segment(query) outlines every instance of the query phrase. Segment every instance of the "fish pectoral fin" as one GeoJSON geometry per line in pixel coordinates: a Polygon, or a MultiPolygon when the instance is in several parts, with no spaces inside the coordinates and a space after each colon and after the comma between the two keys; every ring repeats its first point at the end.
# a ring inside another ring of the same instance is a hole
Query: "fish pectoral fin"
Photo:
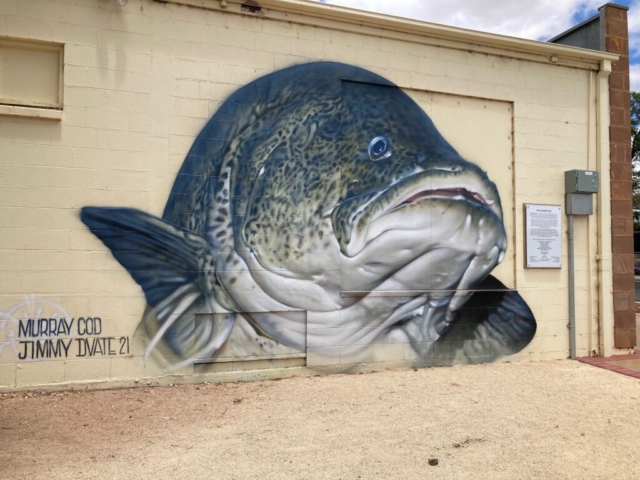
{"type": "Polygon", "coordinates": [[[197,350],[204,348],[209,352],[213,346],[219,347],[229,335],[234,318],[224,322],[224,326],[216,325],[197,314],[211,314],[211,300],[207,296],[207,284],[202,262],[208,251],[207,243],[202,237],[140,210],[128,208],[84,207],[81,211],[81,219],[94,234],[109,248],[116,259],[142,288],[151,311],[144,314],[143,322],[153,340],[150,346],[154,347],[161,340],[167,343],[177,355],[189,357],[197,350]]]}
{"type": "Polygon", "coordinates": [[[509,290],[499,281],[490,275],[481,283],[465,305],[459,311],[457,316],[446,333],[441,337],[441,341],[450,342],[451,347],[461,349],[472,364],[476,358],[477,363],[489,361],[505,355],[515,354],[528,345],[536,333],[537,325],[533,314],[525,301],[517,291],[509,290]]]}
{"type": "Polygon", "coordinates": [[[145,349],[145,356],[149,356],[158,351],[161,359],[168,360],[177,355],[180,359],[169,364],[171,370],[190,365],[199,360],[207,360],[213,358],[216,353],[227,341],[236,322],[237,314],[232,312],[212,313],[200,313],[196,315],[195,309],[188,309],[185,313],[178,315],[173,315],[170,308],[165,311],[161,308],[155,309],[148,307],[145,312],[138,330],[143,332],[148,337],[149,341],[145,349]]]}
{"type": "Polygon", "coordinates": [[[172,293],[188,284],[198,284],[202,275],[199,260],[207,251],[206,241],[200,236],[174,226],[157,217],[136,209],[126,208],[92,207],[83,207],[80,217],[83,222],[111,251],[113,255],[143,289],[149,305],[155,307],[172,293]]]}

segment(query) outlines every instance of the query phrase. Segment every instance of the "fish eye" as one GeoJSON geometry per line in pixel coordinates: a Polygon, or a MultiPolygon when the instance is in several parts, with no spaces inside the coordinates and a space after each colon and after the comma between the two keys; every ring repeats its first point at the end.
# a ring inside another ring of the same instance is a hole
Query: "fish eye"
{"type": "Polygon", "coordinates": [[[387,158],[391,155],[391,142],[389,138],[384,136],[378,136],[371,141],[368,149],[369,156],[372,161],[378,161],[387,158]]]}

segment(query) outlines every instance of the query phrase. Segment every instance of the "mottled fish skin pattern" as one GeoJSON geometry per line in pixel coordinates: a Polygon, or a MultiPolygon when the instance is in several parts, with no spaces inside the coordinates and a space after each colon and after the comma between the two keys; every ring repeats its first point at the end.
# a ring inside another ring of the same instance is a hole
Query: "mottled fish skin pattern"
{"type": "MultiPolygon", "coordinates": [[[[295,66],[270,74],[241,88],[224,102],[196,139],[176,179],[161,220],[181,236],[196,235],[207,245],[195,248],[198,268],[196,282],[204,297],[181,309],[193,313],[229,312],[229,331],[237,314],[262,346],[262,340],[300,348],[317,345],[367,345],[398,341],[413,345],[416,365],[484,362],[522,350],[535,334],[536,323],[524,300],[488,274],[503,259],[507,246],[498,191],[482,169],[460,157],[421,108],[400,89],[387,80],[361,68],[329,62],[295,66]],[[368,149],[373,139],[382,136],[391,142],[390,156],[373,160],[368,149]],[[309,325],[296,325],[276,313],[266,317],[251,312],[282,312],[306,310],[309,325]],[[404,292],[386,297],[365,292],[404,292]],[[359,295],[344,295],[344,291],[357,291],[359,295]]],[[[163,331],[164,316],[152,330],[178,341],[167,341],[177,356],[188,356],[180,338],[194,333],[194,327],[177,322],[163,331]]],[[[118,259],[135,276],[131,265],[117,255],[117,243],[108,243],[93,222],[91,206],[83,214],[83,221],[110,247],[118,259]]],[[[212,356],[229,334],[195,329],[195,333],[220,339],[203,341],[212,356]]],[[[145,291],[150,306],[143,322],[148,322],[162,302],[152,296],[144,282],[136,279],[145,291]]]]}

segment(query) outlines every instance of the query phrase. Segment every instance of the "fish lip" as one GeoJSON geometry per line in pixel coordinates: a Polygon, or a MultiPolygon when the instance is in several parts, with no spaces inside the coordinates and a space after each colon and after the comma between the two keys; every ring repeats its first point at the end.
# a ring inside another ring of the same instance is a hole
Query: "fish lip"
{"type": "Polygon", "coordinates": [[[366,232],[371,224],[382,217],[392,214],[425,200],[442,200],[470,205],[472,208],[484,211],[488,216],[494,216],[502,222],[502,209],[499,194],[495,185],[480,168],[475,167],[456,171],[437,169],[424,170],[410,175],[395,182],[365,201],[350,214],[348,219],[349,233],[345,239],[340,241],[342,253],[348,257],[354,257],[371,242],[366,240],[366,232]],[[365,222],[366,226],[362,228],[361,222],[365,222]]]}
{"type": "Polygon", "coordinates": [[[425,199],[440,199],[463,200],[476,205],[489,208],[495,204],[495,200],[487,197],[483,192],[480,192],[464,187],[445,186],[445,187],[422,189],[418,188],[416,193],[407,193],[384,213],[387,214],[394,212],[402,208],[413,204],[425,199]]]}
{"type": "Polygon", "coordinates": [[[391,197],[395,196],[383,210],[371,220],[393,213],[404,207],[416,204],[422,200],[440,199],[466,202],[492,211],[502,220],[502,211],[499,198],[495,184],[489,180],[483,172],[472,170],[465,170],[460,173],[440,170],[427,170],[422,172],[413,174],[391,185],[382,191],[372,199],[358,212],[360,217],[364,216],[367,210],[385,197],[391,197]]]}

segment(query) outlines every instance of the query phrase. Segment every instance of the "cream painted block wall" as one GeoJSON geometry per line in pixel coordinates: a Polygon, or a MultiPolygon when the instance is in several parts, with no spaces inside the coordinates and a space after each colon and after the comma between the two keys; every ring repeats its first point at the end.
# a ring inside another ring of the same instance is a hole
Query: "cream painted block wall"
{"type": "MultiPolygon", "coordinates": [[[[7,333],[11,327],[0,320],[0,389],[72,382],[137,379],[168,374],[165,366],[144,360],[144,340],[134,334],[146,303],[140,289],[97,238],[79,221],[79,208],[86,205],[134,207],[161,215],[175,176],[200,129],[228,95],[251,80],[280,68],[316,60],[338,61],[365,67],[409,90],[503,102],[512,108],[513,171],[492,171],[488,164],[489,175],[512,185],[513,227],[509,233],[514,286],[532,307],[539,329],[531,344],[514,359],[566,358],[568,354],[567,270],[528,270],[523,267],[523,203],[563,204],[563,170],[595,168],[595,74],[587,70],[339,31],[321,26],[316,27],[143,0],[130,0],[126,8],[117,7],[112,0],[0,0],[0,36],[65,43],[64,110],[62,121],[0,116],[0,311],[7,312],[34,296],[22,309],[35,308],[44,300],[61,306],[72,317],[101,317],[104,336],[128,338],[129,354],[110,357],[20,361],[7,333]]],[[[576,220],[577,313],[578,355],[597,349],[597,266],[594,259],[598,237],[596,218],[576,220]]],[[[411,360],[411,352],[394,345],[372,350],[366,360],[392,365],[411,360]]],[[[326,358],[316,356],[320,348],[309,350],[307,365],[327,363],[326,358]]],[[[350,356],[344,348],[330,347],[335,355],[350,356]]],[[[463,131],[452,143],[465,142],[463,131]]],[[[568,247],[563,237],[564,266],[568,247]]],[[[190,375],[192,366],[176,373],[190,375]]]]}

